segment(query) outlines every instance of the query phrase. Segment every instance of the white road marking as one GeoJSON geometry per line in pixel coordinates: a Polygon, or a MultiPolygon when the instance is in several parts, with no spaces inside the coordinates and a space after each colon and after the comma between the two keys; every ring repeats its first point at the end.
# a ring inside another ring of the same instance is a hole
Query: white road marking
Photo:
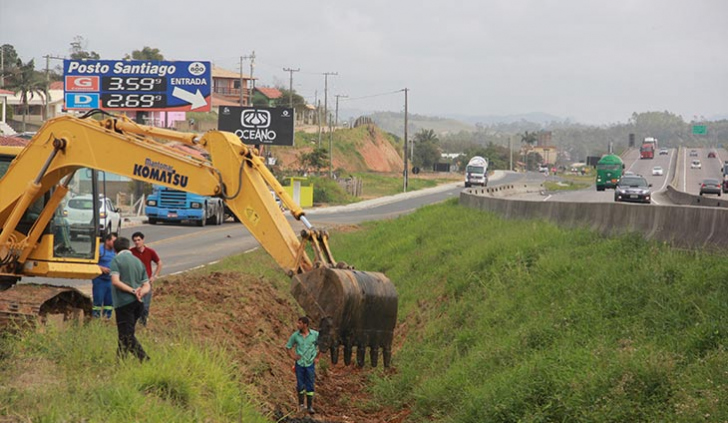
{"type": "Polygon", "coordinates": [[[544,202],[548,200],[549,200],[552,196],[553,195],[549,195],[543,200],[541,201],[545,201],[544,202]]]}

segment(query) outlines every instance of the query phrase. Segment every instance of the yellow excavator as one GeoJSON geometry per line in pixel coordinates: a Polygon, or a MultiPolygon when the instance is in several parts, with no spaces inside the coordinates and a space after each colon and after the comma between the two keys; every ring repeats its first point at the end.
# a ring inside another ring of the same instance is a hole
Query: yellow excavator
{"type": "MultiPolygon", "coordinates": [[[[397,292],[391,281],[383,273],[359,271],[344,263],[335,261],[329,247],[327,231],[312,227],[303,211],[283,189],[254,149],[247,146],[232,133],[213,131],[200,135],[140,125],[123,116],[115,116],[96,109],[80,117],[64,116],[48,120],[24,149],[0,146],[0,326],[13,321],[42,320],[53,314],[69,319],[90,314],[92,305],[89,298],[74,288],[27,283],[27,277],[90,279],[98,275],[99,207],[92,207],[95,217],[88,225],[88,234],[69,242],[67,221],[63,211],[80,185],[76,173],[102,171],[197,194],[222,198],[227,207],[292,279],[291,294],[320,328],[320,350],[329,350],[334,364],[338,361],[339,347],[343,347],[345,364],[350,364],[355,346],[357,365],[364,366],[368,347],[372,366],[377,366],[380,349],[385,367],[390,367],[393,333],[397,316],[397,292]],[[270,191],[276,194],[294,217],[304,225],[298,238],[270,191]],[[207,151],[210,160],[188,156],[170,145],[180,143],[207,151]]],[[[92,183],[92,199],[98,196],[97,183],[92,183]]]]}

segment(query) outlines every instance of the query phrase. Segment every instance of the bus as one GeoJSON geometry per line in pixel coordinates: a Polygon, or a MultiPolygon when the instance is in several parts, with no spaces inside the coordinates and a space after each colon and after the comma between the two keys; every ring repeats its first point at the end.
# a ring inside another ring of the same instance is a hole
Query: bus
{"type": "Polygon", "coordinates": [[[602,157],[596,165],[596,191],[603,191],[607,188],[614,189],[622,176],[625,166],[622,160],[618,155],[609,154],[602,157]]]}

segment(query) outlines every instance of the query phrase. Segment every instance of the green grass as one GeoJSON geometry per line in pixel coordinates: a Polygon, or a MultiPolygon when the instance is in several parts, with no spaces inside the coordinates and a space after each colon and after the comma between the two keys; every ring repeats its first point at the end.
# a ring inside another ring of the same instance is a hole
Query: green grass
{"type": "MultiPolygon", "coordinates": [[[[360,172],[353,175],[363,180],[363,196],[367,198],[374,198],[402,193],[403,191],[403,177],[371,173],[360,172]]],[[[420,179],[415,176],[411,175],[408,179],[408,191],[414,191],[433,187],[443,183],[453,182],[453,179],[442,178],[434,179],[420,179]]]]}
{"type": "MultiPolygon", "coordinates": [[[[379,369],[370,373],[373,400],[357,405],[363,409],[409,409],[408,422],[687,422],[728,420],[728,317],[727,262],[722,254],[675,250],[664,244],[645,241],[636,234],[607,238],[588,230],[563,230],[545,221],[504,220],[492,214],[462,207],[453,200],[389,221],[365,223],[361,232],[332,233],[332,249],[337,259],[354,264],[358,269],[385,272],[399,291],[399,323],[392,372],[379,369]]],[[[187,334],[151,339],[142,331],[141,340],[153,358],[153,365],[130,362],[117,365],[114,358],[115,328],[96,322],[88,326],[0,339],[0,416],[23,421],[264,421],[251,404],[253,386],[239,386],[233,361],[214,345],[198,348],[187,334]]],[[[261,252],[231,257],[198,272],[245,269],[245,273],[273,283],[281,293],[287,289],[286,279],[261,252]]]]}
{"type": "Polygon", "coordinates": [[[487,422],[587,421],[592,422],[658,421],[684,422],[728,420],[727,323],[728,287],[725,283],[728,264],[723,256],[674,250],[664,245],[646,242],[636,234],[610,239],[586,230],[564,230],[542,221],[507,221],[490,214],[460,207],[453,201],[393,221],[367,224],[368,231],[334,236],[333,246],[338,258],[356,264],[358,269],[385,272],[398,288],[400,301],[399,312],[402,345],[395,355],[396,372],[377,375],[371,388],[378,401],[396,408],[407,407],[412,411],[408,421],[487,422]]]}
{"type": "Polygon", "coordinates": [[[592,185],[591,183],[584,183],[574,182],[567,180],[557,182],[551,181],[544,181],[543,186],[549,191],[561,191],[578,190],[586,188],[592,185]]]}
{"type": "Polygon", "coordinates": [[[150,339],[142,334],[140,340],[153,360],[143,365],[132,359],[117,362],[115,354],[116,344],[116,326],[94,321],[87,325],[58,328],[50,325],[42,332],[25,333],[21,336],[8,335],[2,338],[0,347],[3,355],[0,367],[0,421],[5,416],[14,421],[35,421],[42,422],[75,421],[123,422],[138,421],[158,422],[237,421],[264,422],[269,420],[259,414],[247,393],[237,382],[236,368],[232,361],[223,351],[212,346],[198,347],[186,335],[168,339],[150,339]]]}

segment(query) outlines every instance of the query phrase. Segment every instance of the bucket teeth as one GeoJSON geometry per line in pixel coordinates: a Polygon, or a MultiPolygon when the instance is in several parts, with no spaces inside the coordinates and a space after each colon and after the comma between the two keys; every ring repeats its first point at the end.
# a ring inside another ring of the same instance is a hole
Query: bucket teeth
{"type": "Polygon", "coordinates": [[[319,346],[322,350],[329,348],[333,364],[338,361],[338,346],[344,346],[344,363],[350,365],[354,346],[357,348],[357,364],[362,367],[365,363],[366,349],[370,347],[370,360],[373,367],[378,364],[379,349],[383,350],[384,365],[388,368],[391,363],[391,347],[397,315],[397,295],[396,290],[390,280],[380,273],[341,269],[319,268],[303,274],[294,276],[292,283],[292,294],[310,317],[319,324],[320,339],[319,346]]]}

